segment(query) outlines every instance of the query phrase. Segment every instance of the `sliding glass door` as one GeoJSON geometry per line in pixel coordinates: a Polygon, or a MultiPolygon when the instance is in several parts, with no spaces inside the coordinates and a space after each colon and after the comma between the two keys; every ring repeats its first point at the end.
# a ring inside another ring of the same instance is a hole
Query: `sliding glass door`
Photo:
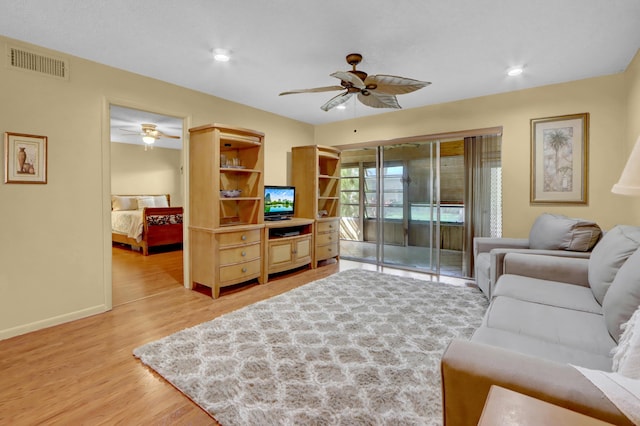
{"type": "Polygon", "coordinates": [[[416,140],[355,149],[342,148],[341,207],[341,257],[379,264],[451,276],[473,277],[473,238],[480,236],[501,237],[501,137],[495,133],[444,140],[416,140]]]}
{"type": "Polygon", "coordinates": [[[438,208],[439,142],[410,143],[363,149],[342,151],[342,233],[341,256],[388,266],[415,269],[438,274],[440,269],[439,220],[438,208]]]}

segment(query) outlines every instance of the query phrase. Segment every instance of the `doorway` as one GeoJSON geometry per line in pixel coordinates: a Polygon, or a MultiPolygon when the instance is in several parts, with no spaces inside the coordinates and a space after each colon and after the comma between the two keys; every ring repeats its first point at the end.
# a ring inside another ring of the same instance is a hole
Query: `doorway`
{"type": "MultiPolygon", "coordinates": [[[[470,176],[476,176],[469,170],[476,164],[488,164],[482,161],[471,162],[468,157],[483,150],[470,149],[469,143],[476,142],[481,145],[483,136],[470,142],[468,138],[417,140],[353,148],[342,146],[341,201],[341,258],[349,259],[440,275],[459,277],[471,277],[473,268],[470,262],[473,234],[476,229],[485,233],[485,227],[474,227],[473,223],[481,219],[468,213],[478,210],[482,216],[485,210],[471,208],[481,199],[489,200],[481,205],[493,205],[488,210],[491,214],[501,216],[500,173],[495,174],[487,188],[474,186],[473,193],[469,189],[470,176]]],[[[492,166],[499,168],[499,150],[496,159],[492,166]]],[[[500,230],[490,229],[496,234],[487,236],[498,236],[500,230]]]]}
{"type": "MultiPolygon", "coordinates": [[[[185,119],[168,115],[117,105],[109,104],[110,133],[110,185],[111,195],[130,195],[134,196],[168,194],[168,204],[172,207],[184,206],[185,196],[184,162],[183,145],[185,119]],[[151,128],[155,132],[149,133],[149,125],[156,126],[151,128]]],[[[141,250],[132,245],[112,242],[111,259],[112,305],[116,306],[158,293],[172,287],[184,285],[184,258],[183,245],[175,244],[149,248],[149,256],[144,256],[141,250]]]]}

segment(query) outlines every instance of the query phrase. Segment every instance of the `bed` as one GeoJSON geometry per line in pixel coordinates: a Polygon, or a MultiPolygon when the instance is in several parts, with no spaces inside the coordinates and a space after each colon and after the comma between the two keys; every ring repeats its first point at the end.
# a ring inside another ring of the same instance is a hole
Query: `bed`
{"type": "Polygon", "coordinates": [[[170,197],[167,193],[163,195],[112,195],[111,206],[112,242],[130,245],[133,248],[140,248],[146,257],[149,253],[149,248],[160,246],[183,244],[183,207],[170,207],[170,197]]]}

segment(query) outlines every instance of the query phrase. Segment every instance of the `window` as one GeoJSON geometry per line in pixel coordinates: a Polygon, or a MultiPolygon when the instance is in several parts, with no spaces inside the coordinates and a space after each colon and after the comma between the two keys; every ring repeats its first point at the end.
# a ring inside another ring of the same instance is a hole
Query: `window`
{"type": "MultiPolygon", "coordinates": [[[[402,163],[388,163],[383,169],[383,189],[382,198],[383,218],[389,220],[403,220],[404,214],[404,167],[402,163]]],[[[365,218],[377,218],[377,213],[376,209],[377,201],[377,178],[375,165],[365,165],[364,170],[365,218]]]]}
{"type": "Polygon", "coordinates": [[[347,217],[356,218],[360,217],[360,167],[357,165],[343,165],[341,168],[341,178],[340,183],[341,187],[340,200],[340,213],[341,217],[347,217]]]}

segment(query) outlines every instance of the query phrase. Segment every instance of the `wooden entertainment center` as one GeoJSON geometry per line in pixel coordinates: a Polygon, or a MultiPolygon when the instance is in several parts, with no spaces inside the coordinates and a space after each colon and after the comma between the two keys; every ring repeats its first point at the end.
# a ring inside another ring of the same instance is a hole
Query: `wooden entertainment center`
{"type": "Polygon", "coordinates": [[[220,288],[257,279],[259,283],[266,283],[269,275],[308,265],[315,269],[318,261],[339,256],[339,152],[336,148],[313,146],[292,148],[293,185],[297,188],[295,202],[296,208],[295,217],[284,220],[264,222],[264,134],[253,130],[218,124],[210,124],[190,129],[189,156],[190,160],[189,181],[190,187],[189,206],[190,266],[191,286],[199,284],[211,288],[213,299],[219,296],[220,288]]]}

